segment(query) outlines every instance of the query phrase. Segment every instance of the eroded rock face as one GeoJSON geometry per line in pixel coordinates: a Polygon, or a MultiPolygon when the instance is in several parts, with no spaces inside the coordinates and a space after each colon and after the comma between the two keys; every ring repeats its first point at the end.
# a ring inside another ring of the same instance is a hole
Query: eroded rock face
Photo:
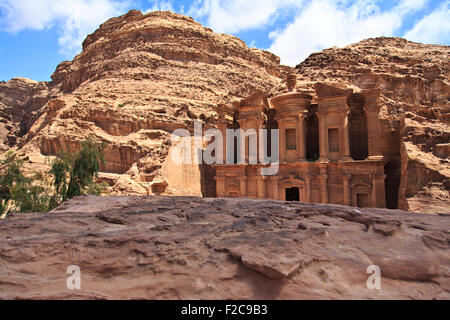
{"type": "Polygon", "coordinates": [[[18,138],[26,134],[36,119],[38,111],[45,105],[49,98],[50,92],[48,83],[44,82],[38,82],[23,78],[15,78],[5,82],[0,82],[0,150],[5,150],[16,145],[18,138]]]}
{"type": "MultiPolygon", "coordinates": [[[[373,38],[342,48],[332,48],[313,54],[297,66],[297,90],[310,90],[316,81],[329,81],[354,86],[355,90],[379,87],[382,95],[380,101],[382,107],[380,116],[384,118],[382,125],[383,131],[383,154],[400,176],[399,208],[432,213],[442,206],[448,207],[450,200],[449,188],[450,172],[450,164],[448,160],[447,147],[450,137],[450,47],[415,43],[399,38],[373,38]],[[435,192],[428,192],[432,188],[435,192]]],[[[287,90],[279,86],[274,92],[287,90]]]]}
{"type": "Polygon", "coordinates": [[[0,222],[0,298],[20,298],[159,299],[450,299],[450,234],[448,230],[450,216],[440,215],[436,216],[378,209],[359,209],[329,205],[310,205],[295,203],[234,199],[203,199],[191,197],[80,197],[70,201],[49,214],[16,214],[0,222]],[[81,268],[81,291],[71,291],[66,289],[67,269],[72,264],[81,268]],[[366,283],[368,278],[367,267],[377,264],[381,269],[381,290],[367,290],[366,283]]]}
{"type": "MultiPolygon", "coordinates": [[[[169,12],[154,12],[145,15],[138,11],[132,11],[127,14],[107,21],[83,42],[83,52],[70,61],[61,63],[53,75],[51,85],[56,94],[41,109],[38,117],[19,144],[23,154],[57,155],[61,149],[76,150],[81,140],[91,134],[109,145],[106,151],[106,163],[103,169],[106,173],[125,174],[136,164],[139,172],[131,179],[134,184],[131,190],[146,190],[150,193],[152,178],[167,179],[160,170],[167,158],[171,146],[170,135],[177,128],[193,128],[194,119],[201,121],[208,127],[214,126],[219,105],[236,102],[246,97],[256,90],[268,90],[281,82],[282,68],[279,63],[279,58],[268,52],[249,48],[240,39],[224,34],[217,34],[188,17],[169,12]]],[[[168,191],[187,195],[194,186],[185,181],[185,188],[168,191]]],[[[114,190],[118,193],[127,188],[119,184],[114,190]]],[[[200,176],[196,184],[200,184],[200,176]]]]}

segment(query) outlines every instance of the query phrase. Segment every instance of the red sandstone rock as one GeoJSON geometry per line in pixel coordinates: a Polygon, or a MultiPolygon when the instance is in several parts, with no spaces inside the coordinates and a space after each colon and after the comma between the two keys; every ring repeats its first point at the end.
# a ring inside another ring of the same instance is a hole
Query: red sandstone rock
{"type": "Polygon", "coordinates": [[[355,209],[350,207],[236,199],[204,199],[188,197],[81,197],[70,201],[49,214],[15,214],[0,222],[0,298],[67,299],[354,299],[450,299],[450,236],[448,229],[450,216],[419,214],[379,209],[355,209]],[[78,265],[81,270],[81,291],[71,291],[66,288],[66,270],[69,265],[78,265]],[[381,269],[381,290],[370,290],[366,288],[367,268],[377,264],[381,269]]]}
{"type": "MultiPolygon", "coordinates": [[[[77,149],[80,140],[91,134],[108,144],[105,154],[106,163],[102,171],[124,175],[124,179],[118,179],[113,191],[120,194],[143,194],[152,193],[151,183],[155,180],[161,179],[169,182],[167,193],[202,195],[199,182],[186,181],[176,182],[182,172],[176,172],[169,163],[165,165],[171,144],[170,135],[176,128],[193,128],[193,121],[198,119],[210,127],[214,125],[219,105],[239,101],[257,90],[267,90],[280,83],[282,70],[277,56],[261,50],[248,48],[240,39],[224,34],[218,34],[187,17],[169,12],[155,12],[144,15],[138,11],[132,11],[127,14],[107,21],[83,42],[83,52],[70,61],[60,63],[52,77],[53,81],[49,83],[52,93],[47,96],[47,102],[39,111],[33,123],[23,132],[24,136],[17,145],[22,155],[32,155],[33,164],[45,164],[45,156],[55,156],[62,149],[77,149]]],[[[0,86],[0,101],[12,109],[17,107],[11,102],[13,94],[0,86]]],[[[201,172],[193,166],[191,175],[200,178],[201,172]]],[[[10,81],[4,85],[14,87],[16,82],[10,81]]],[[[21,100],[27,101],[27,92],[22,94],[21,100]]],[[[6,135],[0,127],[1,138],[6,135]]]]}

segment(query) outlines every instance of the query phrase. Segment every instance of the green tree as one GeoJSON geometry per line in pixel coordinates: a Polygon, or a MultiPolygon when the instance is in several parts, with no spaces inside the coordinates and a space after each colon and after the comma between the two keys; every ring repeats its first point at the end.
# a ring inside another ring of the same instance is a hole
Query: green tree
{"type": "Polygon", "coordinates": [[[23,165],[23,160],[17,158],[14,153],[10,152],[6,156],[4,160],[0,162],[0,170],[2,174],[0,176],[0,210],[3,214],[7,210],[8,204],[12,200],[15,204],[14,208],[21,212],[45,212],[51,210],[56,205],[53,193],[50,186],[45,179],[42,174],[38,173],[28,177],[22,173],[21,168],[23,165]]]}
{"type": "Polygon", "coordinates": [[[23,164],[23,160],[17,159],[15,154],[11,151],[6,154],[5,159],[0,162],[0,167],[3,173],[0,176],[0,199],[7,201],[11,199],[11,188],[17,183],[23,184],[28,182],[28,180],[22,173],[20,169],[23,164]]]}
{"type": "Polygon", "coordinates": [[[91,139],[87,139],[81,143],[81,147],[80,151],[73,155],[62,152],[58,158],[53,161],[50,172],[54,178],[54,184],[56,191],[62,202],[72,198],[78,196],[88,193],[100,194],[102,189],[104,189],[104,185],[95,184],[95,178],[97,178],[100,167],[104,162],[104,157],[103,153],[104,145],[96,143],[91,139]]]}
{"type": "Polygon", "coordinates": [[[5,159],[0,162],[0,168],[1,172],[0,179],[0,214],[4,212],[8,206],[8,202],[12,200],[12,196],[11,191],[12,187],[18,182],[22,182],[22,183],[26,181],[26,177],[21,173],[20,168],[23,161],[17,160],[15,154],[11,151],[5,155],[5,159]]]}
{"type": "Polygon", "coordinates": [[[63,202],[76,196],[87,194],[91,194],[100,195],[108,185],[96,183],[100,166],[104,161],[104,157],[103,153],[104,145],[96,143],[92,139],[88,139],[81,143],[81,148],[77,153],[73,154],[62,152],[60,156],[51,163],[50,173],[53,178],[51,182],[41,173],[35,173],[27,176],[22,173],[21,169],[25,161],[17,158],[13,152],[7,153],[5,159],[0,162],[0,217],[4,217],[7,211],[30,212],[47,212],[55,208],[63,202]]]}

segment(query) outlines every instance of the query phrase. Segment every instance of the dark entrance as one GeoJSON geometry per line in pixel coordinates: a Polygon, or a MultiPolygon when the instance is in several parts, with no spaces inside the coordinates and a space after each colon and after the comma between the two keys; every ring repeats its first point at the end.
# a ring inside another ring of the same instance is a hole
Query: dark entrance
{"type": "Polygon", "coordinates": [[[318,118],[315,112],[313,112],[306,118],[306,141],[307,157],[308,161],[312,161],[313,162],[319,159],[319,135],[318,118]]]}
{"type": "Polygon", "coordinates": [[[400,166],[397,162],[391,161],[386,164],[385,169],[386,178],[385,183],[386,201],[386,205],[388,209],[398,209],[398,205],[399,189],[401,181],[400,166]]]}
{"type": "Polygon", "coordinates": [[[369,206],[368,195],[366,194],[357,194],[357,207],[362,208],[368,207],[369,206]]]}
{"type": "Polygon", "coordinates": [[[350,142],[349,140],[351,157],[355,160],[365,160],[368,156],[368,135],[366,114],[362,108],[353,108],[350,113],[349,118],[349,130],[350,142]]]}
{"type": "Polygon", "coordinates": [[[286,191],[286,201],[300,201],[300,199],[299,188],[297,188],[293,187],[295,188],[287,188],[286,191]]]}

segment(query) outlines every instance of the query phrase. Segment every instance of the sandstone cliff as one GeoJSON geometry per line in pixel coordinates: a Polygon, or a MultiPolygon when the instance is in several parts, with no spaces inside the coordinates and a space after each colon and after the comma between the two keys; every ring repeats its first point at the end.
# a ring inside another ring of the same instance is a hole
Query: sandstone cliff
{"type": "Polygon", "coordinates": [[[0,222],[0,298],[7,299],[222,299],[450,299],[449,216],[430,215],[378,209],[357,209],[340,206],[305,204],[266,200],[206,199],[187,197],[81,197],[70,201],[50,214],[16,214],[0,222]],[[70,291],[66,288],[67,268],[71,265],[79,266],[81,273],[81,290],[70,291]],[[369,290],[366,286],[369,275],[366,268],[376,264],[381,270],[381,290],[369,290]]]}
{"type": "Polygon", "coordinates": [[[49,98],[49,91],[48,84],[44,82],[38,82],[23,78],[16,78],[6,82],[0,82],[0,151],[4,151],[16,145],[18,138],[25,135],[36,119],[37,112],[45,105],[49,98]]]}
{"type": "MultiPolygon", "coordinates": [[[[279,58],[270,53],[247,47],[243,41],[225,34],[218,34],[187,17],[169,12],[155,12],[144,15],[138,11],[131,11],[126,15],[108,20],[96,31],[87,37],[83,44],[83,52],[70,62],[63,62],[57,68],[50,83],[52,95],[48,94],[46,103],[39,111],[32,126],[26,125],[20,136],[24,135],[17,145],[23,155],[28,155],[32,162],[44,164],[44,158],[39,155],[52,156],[67,148],[76,149],[79,141],[90,134],[107,143],[104,179],[114,185],[114,193],[143,194],[151,193],[151,184],[160,180],[169,180],[171,186],[176,186],[178,181],[184,188],[166,191],[169,193],[203,195],[196,182],[202,178],[201,168],[193,166],[182,171],[165,162],[171,146],[170,135],[176,128],[192,128],[194,120],[200,120],[207,126],[213,126],[218,106],[241,100],[257,90],[268,90],[279,83],[283,68],[279,65],[279,58]],[[186,171],[188,177],[181,177],[186,171]]],[[[14,110],[20,108],[23,100],[27,100],[29,91],[22,93],[22,100],[9,103],[12,99],[9,90],[0,88],[0,92],[6,97],[0,101],[14,110]]],[[[3,85],[13,88],[17,82],[13,80],[3,85]]],[[[16,91],[20,91],[20,82],[16,91]]]]}

